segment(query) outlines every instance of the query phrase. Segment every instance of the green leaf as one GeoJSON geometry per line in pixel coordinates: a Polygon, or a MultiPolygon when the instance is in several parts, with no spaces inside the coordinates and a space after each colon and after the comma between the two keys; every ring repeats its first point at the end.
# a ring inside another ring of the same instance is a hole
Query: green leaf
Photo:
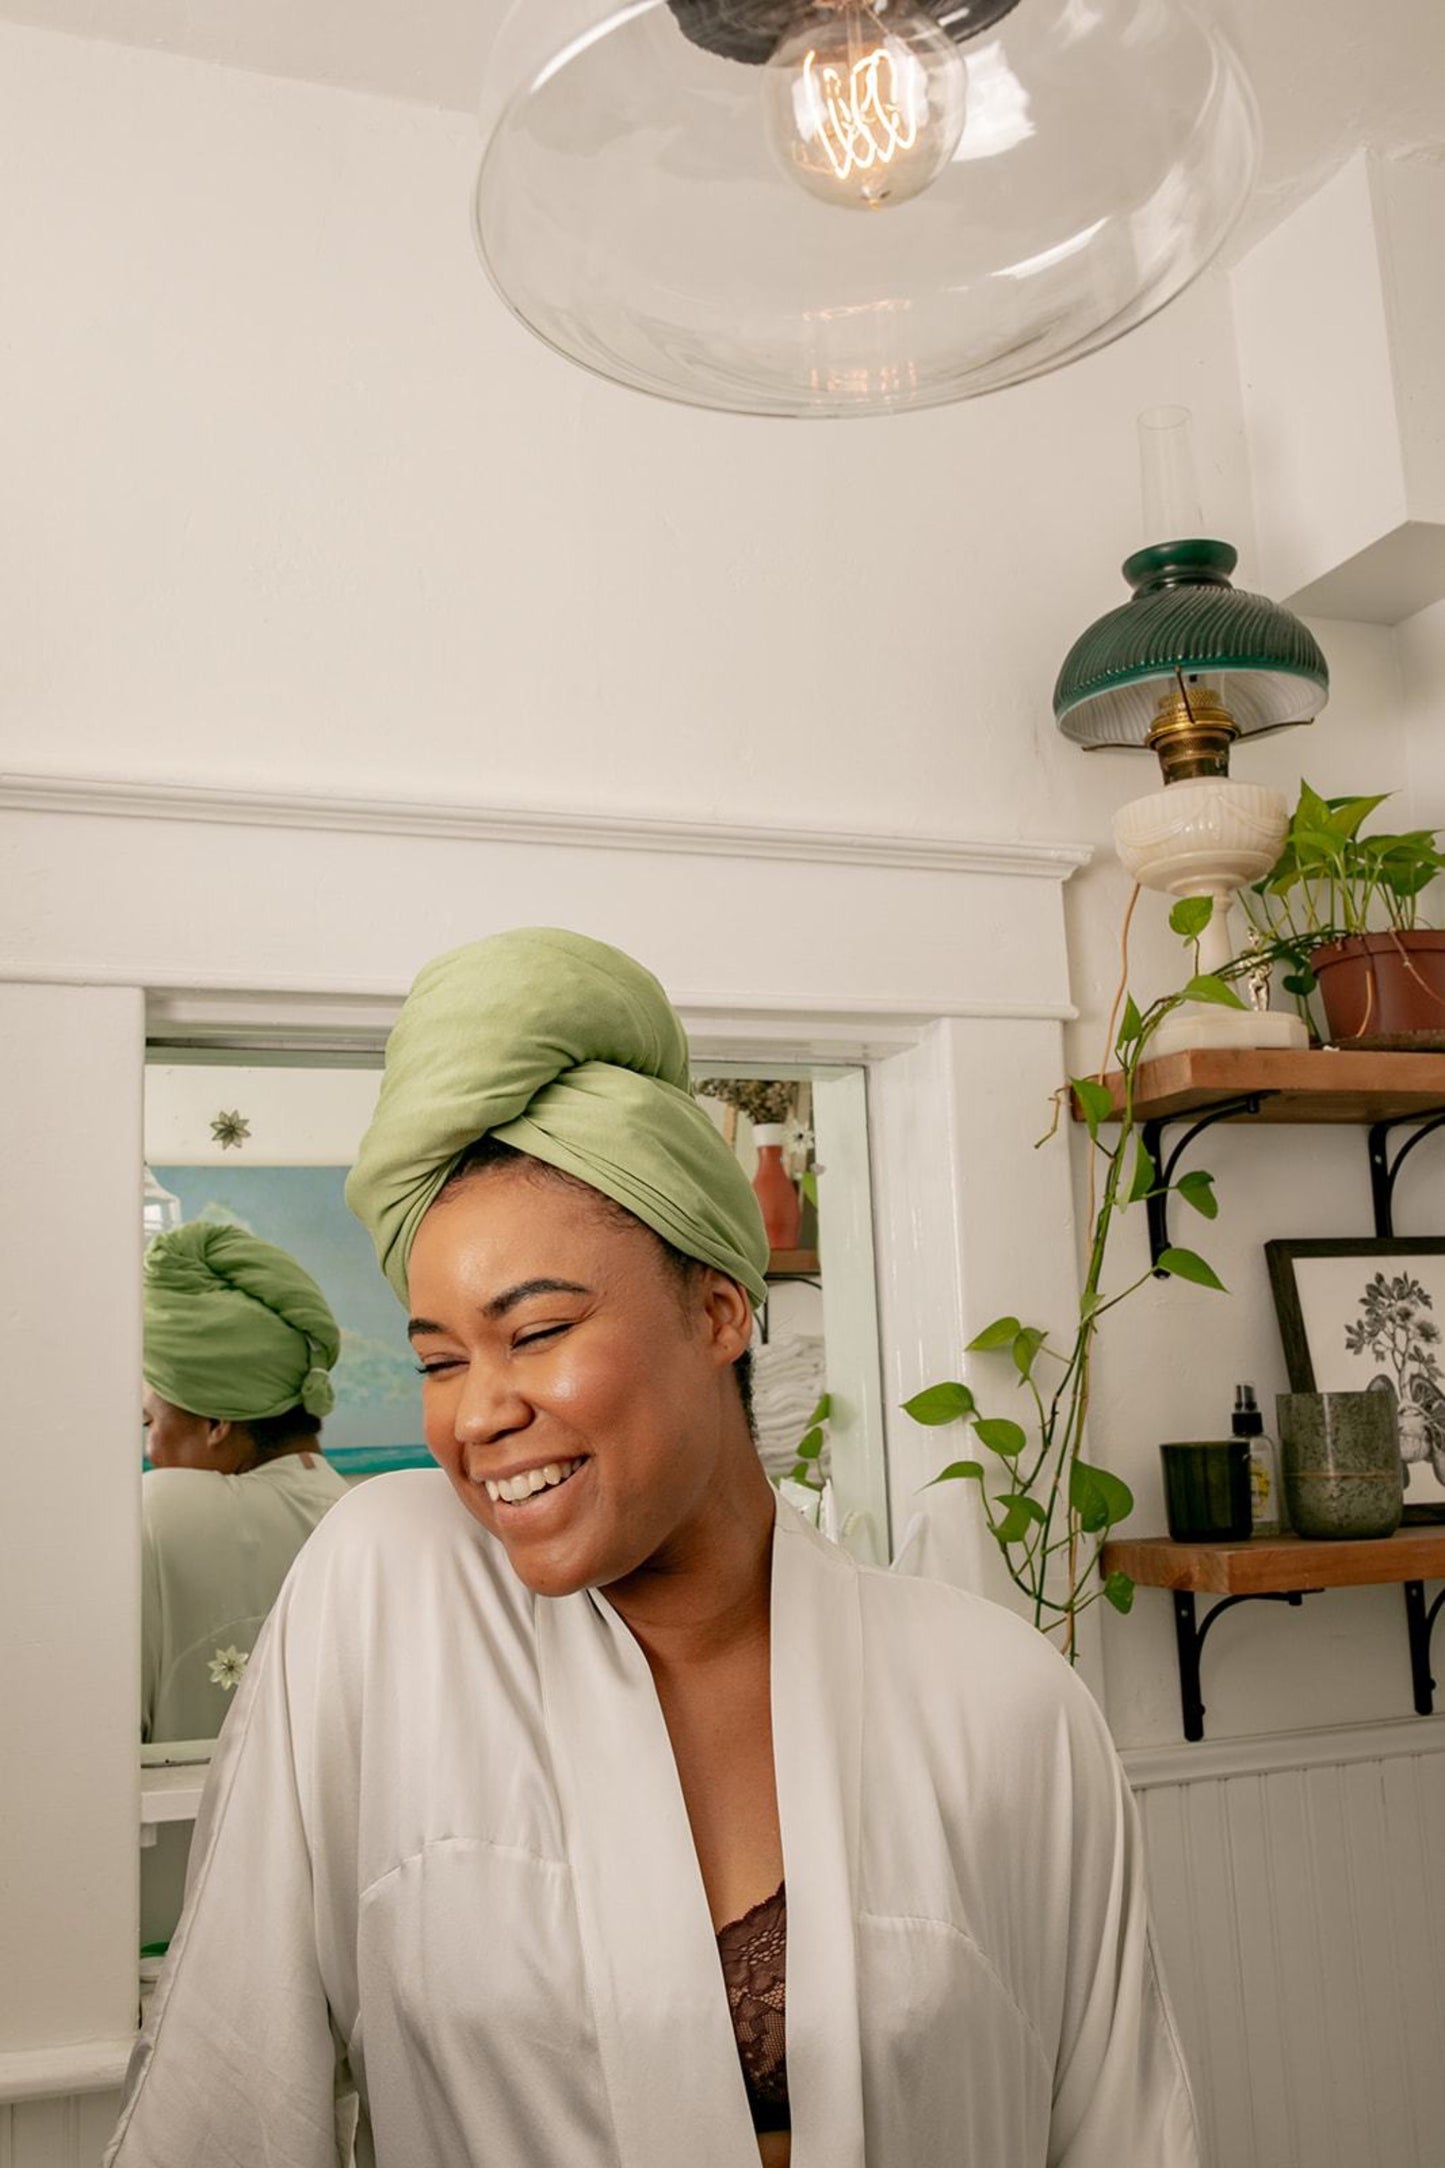
{"type": "Polygon", "coordinates": [[[1172,930],[1186,940],[1195,940],[1210,924],[1214,911],[1214,900],[1207,896],[1187,896],[1178,900],[1171,909],[1168,920],[1172,930]]]}
{"type": "Polygon", "coordinates": [[[974,1425],[975,1432],[981,1442],[992,1451],[1007,1459],[1021,1453],[1026,1443],[1025,1431],[1016,1422],[1001,1418],[978,1418],[974,1425]]]}
{"type": "Polygon", "coordinates": [[[1291,994],[1307,998],[1317,990],[1318,981],[1312,970],[1304,970],[1286,975],[1282,980],[1283,989],[1291,994]]]}
{"type": "Polygon", "coordinates": [[[1106,1600],[1120,1613],[1126,1615],[1131,1611],[1134,1599],[1135,1584],[1129,1576],[1121,1571],[1116,1570],[1110,1572],[1105,1579],[1103,1592],[1106,1600]]]}
{"type": "Polygon", "coordinates": [[[1138,1140],[1135,1163],[1126,1201],[1132,1203],[1142,1200],[1158,1185],[1158,1170],[1152,1157],[1141,1140],[1138,1140]]]}
{"type": "Polygon", "coordinates": [[[1240,1010],[1246,1005],[1223,979],[1211,974],[1198,974],[1191,979],[1182,991],[1182,998],[1240,1010]]]}
{"type": "Polygon", "coordinates": [[[1028,1378],[1031,1374],[1034,1361],[1047,1336],[1043,1330],[1036,1328],[1023,1328],[1015,1337],[1012,1349],[1013,1361],[1022,1378],[1028,1378]]]}
{"type": "Polygon", "coordinates": [[[1290,836],[1294,837],[1304,830],[1320,831],[1328,826],[1330,811],[1327,802],[1302,779],[1299,799],[1290,824],[1290,836]]]}
{"type": "Polygon", "coordinates": [[[803,1199],[817,1211],[818,1205],[818,1183],[816,1171],[809,1169],[803,1173],[800,1179],[800,1187],[803,1199]]]}
{"type": "Polygon", "coordinates": [[[999,1502],[1005,1510],[1001,1519],[993,1525],[993,1534],[999,1543],[1007,1545],[1024,1541],[1032,1524],[1042,1524],[1046,1515],[1036,1501],[1023,1494],[1009,1494],[1000,1498],[999,1502]]]}
{"type": "Polygon", "coordinates": [[[966,1352],[992,1352],[1010,1348],[1022,1329],[1020,1321],[1014,1316],[1005,1316],[994,1321],[967,1344],[966,1352]]]}
{"type": "Polygon", "coordinates": [[[795,1450],[798,1458],[805,1461],[818,1459],[825,1443],[821,1429],[814,1428],[808,1431],[795,1450]]]}
{"type": "Polygon", "coordinates": [[[831,1412],[831,1395],[825,1391],[820,1398],[808,1420],[808,1427],[811,1428],[828,1420],[831,1412]]]}
{"type": "Polygon", "coordinates": [[[1178,1277],[1198,1285],[1223,1292],[1227,1291],[1211,1267],[1192,1250],[1170,1246],[1162,1252],[1157,1262],[1157,1269],[1165,1274],[1178,1277]]]}
{"type": "Polygon", "coordinates": [[[1098,1533],[1126,1518],[1134,1507],[1133,1495],[1127,1484],[1105,1470],[1075,1458],[1070,1470],[1070,1504],[1086,1533],[1098,1533]]]}
{"type": "Polygon", "coordinates": [[[1143,1027],[1143,1018],[1133,998],[1130,994],[1126,999],[1123,1017],[1116,1039],[1116,1048],[1121,1054],[1140,1037],[1143,1027]]]}
{"type": "Polygon", "coordinates": [[[950,1480],[975,1479],[982,1483],[983,1477],[983,1469],[980,1463],[970,1460],[962,1460],[950,1464],[937,1475],[925,1488],[950,1480]]]}
{"type": "Polygon", "coordinates": [[[1114,1110],[1113,1095],[1109,1088],[1096,1080],[1074,1078],[1070,1082],[1091,1138],[1097,1139],[1099,1124],[1110,1117],[1114,1110]]]}
{"type": "Polygon", "coordinates": [[[1180,1196],[1205,1218],[1212,1220],[1218,1217],[1219,1207],[1213,1188],[1214,1179],[1212,1174],[1198,1169],[1182,1176],[1175,1186],[1180,1196]]]}
{"type": "Polygon", "coordinates": [[[1372,796],[1333,798],[1327,801],[1328,811],[1327,817],[1328,825],[1333,832],[1346,839],[1355,839],[1362,822],[1391,795],[1386,793],[1372,796]]]}
{"type": "Polygon", "coordinates": [[[960,1382],[946,1381],[925,1389],[904,1404],[904,1410],[918,1423],[932,1427],[942,1426],[972,1414],[975,1404],[971,1391],[960,1382]]]}
{"type": "Polygon", "coordinates": [[[1080,1296],[1079,1311],[1081,1322],[1087,1322],[1098,1311],[1105,1301],[1104,1295],[1099,1290],[1085,1290],[1080,1296]]]}

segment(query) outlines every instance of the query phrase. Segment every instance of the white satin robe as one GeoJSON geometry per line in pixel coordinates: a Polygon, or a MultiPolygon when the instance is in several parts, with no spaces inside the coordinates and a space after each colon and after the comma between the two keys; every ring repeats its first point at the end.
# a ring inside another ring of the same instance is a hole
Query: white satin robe
{"type": "MultiPolygon", "coordinates": [[[[756,2168],[757,2156],[714,1937],[668,1737],[646,1660],[602,1597],[533,1598],[439,1473],[415,1471],[368,1482],[328,1514],[286,1583],[226,1726],[201,1811],[184,1918],[134,2058],[106,2168],[320,2168],[336,2160],[333,2079],[360,2094],[357,2161],[383,2168],[756,2168]]],[[[776,1773],[788,1894],[787,2047],[795,2168],[1199,2168],[1193,2108],[1150,1946],[1138,1823],[1095,1703],[1041,1636],[1002,1609],[943,1585],[861,1568],[780,1503],[772,1566],[772,1655],[776,1773]]]]}

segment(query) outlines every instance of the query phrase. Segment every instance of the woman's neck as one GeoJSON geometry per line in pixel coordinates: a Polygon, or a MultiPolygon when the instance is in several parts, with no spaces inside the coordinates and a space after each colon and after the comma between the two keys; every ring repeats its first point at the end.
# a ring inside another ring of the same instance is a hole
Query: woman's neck
{"type": "Polygon", "coordinates": [[[602,1591],[641,1646],[655,1674],[691,1671],[734,1658],[769,1635],[772,1551],[776,1506],[773,1490],[755,1454],[729,1495],[710,1501],[706,1515],[678,1536],[666,1555],[602,1591]]]}

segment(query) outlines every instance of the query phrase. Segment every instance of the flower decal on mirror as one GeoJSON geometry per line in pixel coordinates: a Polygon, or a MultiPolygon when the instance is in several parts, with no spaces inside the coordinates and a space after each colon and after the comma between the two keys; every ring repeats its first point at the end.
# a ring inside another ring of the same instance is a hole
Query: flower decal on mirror
{"type": "Polygon", "coordinates": [[[238,1110],[223,1111],[213,1118],[210,1125],[213,1138],[223,1149],[241,1146],[250,1136],[250,1125],[238,1110]]]}
{"type": "Polygon", "coordinates": [[[211,1681],[229,1693],[239,1685],[248,1665],[250,1652],[238,1650],[234,1645],[216,1650],[209,1663],[209,1674],[211,1681]]]}

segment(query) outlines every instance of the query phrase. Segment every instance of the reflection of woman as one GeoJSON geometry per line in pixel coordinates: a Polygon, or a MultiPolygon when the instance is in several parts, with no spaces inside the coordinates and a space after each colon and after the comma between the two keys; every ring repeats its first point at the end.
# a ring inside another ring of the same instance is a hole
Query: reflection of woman
{"type": "Polygon", "coordinates": [[[656,981],[618,952],[567,933],[503,934],[425,969],[392,1036],[384,1090],[348,1191],[412,1317],[431,1447],[445,1471],[379,1478],[328,1518],[288,1582],[223,1740],[201,1817],[191,1902],[135,2061],[111,2161],[124,2168],[219,2159],[314,2168],[331,2161],[334,2066],[357,2088],[358,2159],[388,2168],[735,2168],[796,2159],[797,2168],[1198,2168],[1191,2102],[1150,1954],[1137,1824],[1100,1714],[1050,1646],[1010,1614],[945,1586],[862,1569],[773,1497],[750,1439],[744,1366],[767,1247],[748,1182],[688,1090],[686,1040],[656,981]]]}
{"type": "Polygon", "coordinates": [[[152,1470],[143,1477],[143,1740],[200,1739],[217,1735],[256,1638],[296,1554],[347,1485],[316,1450],[321,1420],[334,1401],[329,1372],[341,1348],[336,1322],[318,1286],[287,1253],[233,1226],[196,1222],[155,1239],[145,1253],[144,1419],[152,1470]]]}

